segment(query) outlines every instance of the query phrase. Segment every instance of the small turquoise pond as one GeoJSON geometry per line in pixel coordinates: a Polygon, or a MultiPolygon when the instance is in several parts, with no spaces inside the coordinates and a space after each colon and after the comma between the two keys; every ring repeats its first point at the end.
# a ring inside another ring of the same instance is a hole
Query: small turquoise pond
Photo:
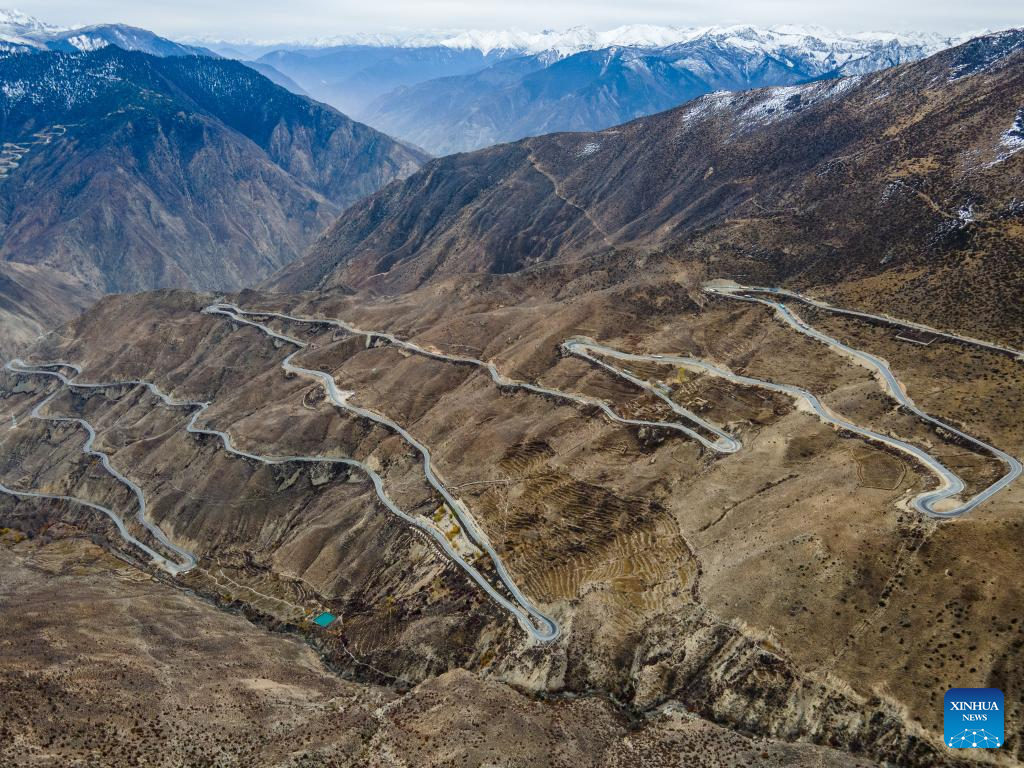
{"type": "Polygon", "coordinates": [[[322,627],[327,627],[336,620],[336,616],[328,612],[323,612],[314,619],[314,623],[322,627]]]}

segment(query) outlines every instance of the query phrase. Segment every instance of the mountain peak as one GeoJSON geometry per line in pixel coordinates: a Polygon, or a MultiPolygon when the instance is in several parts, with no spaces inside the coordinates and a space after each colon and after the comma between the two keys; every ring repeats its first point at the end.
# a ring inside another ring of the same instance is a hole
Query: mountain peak
{"type": "MultiPolygon", "coordinates": [[[[353,46],[415,48],[442,47],[461,50],[474,49],[486,54],[496,51],[511,51],[527,54],[555,51],[564,56],[583,51],[613,47],[660,48],[694,41],[701,38],[721,40],[772,50],[784,46],[812,45],[854,48],[874,43],[895,41],[905,45],[922,45],[930,54],[966,37],[953,38],[931,33],[864,32],[850,34],[813,26],[782,25],[774,27],[760,27],[752,25],[685,27],[644,24],[632,24],[601,31],[582,25],[561,29],[548,28],[536,33],[516,28],[496,29],[440,29],[409,32],[397,31],[327,36],[305,41],[264,41],[257,44],[250,41],[236,41],[241,44],[298,49],[353,46]]],[[[228,44],[232,41],[210,40],[204,42],[228,44]]],[[[203,38],[189,38],[203,43],[203,38]]]]}
{"type": "Polygon", "coordinates": [[[18,28],[21,31],[52,31],[59,28],[45,23],[17,9],[0,9],[0,32],[6,27],[18,28]]]}
{"type": "Polygon", "coordinates": [[[15,50],[21,50],[25,47],[30,48],[41,47],[39,43],[32,39],[35,35],[44,35],[57,31],[57,28],[43,22],[16,9],[0,9],[0,44],[8,43],[7,47],[1,44],[0,49],[9,49],[13,45],[15,50]]]}

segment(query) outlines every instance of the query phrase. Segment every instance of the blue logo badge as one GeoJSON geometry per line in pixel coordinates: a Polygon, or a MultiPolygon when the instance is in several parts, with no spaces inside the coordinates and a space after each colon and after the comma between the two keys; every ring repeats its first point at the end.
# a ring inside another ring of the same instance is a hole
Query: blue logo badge
{"type": "Polygon", "coordinates": [[[1004,694],[997,688],[951,688],[946,693],[944,699],[944,740],[947,747],[956,748],[999,748],[1004,742],[1004,694]]]}

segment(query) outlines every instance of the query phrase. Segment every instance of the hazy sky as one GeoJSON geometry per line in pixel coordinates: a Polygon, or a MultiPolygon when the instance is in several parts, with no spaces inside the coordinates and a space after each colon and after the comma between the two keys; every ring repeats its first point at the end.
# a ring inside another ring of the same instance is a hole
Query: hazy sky
{"type": "Polygon", "coordinates": [[[1024,3],[1019,0],[690,0],[507,0],[448,0],[441,2],[406,0],[182,0],[167,2],[132,0],[18,0],[16,8],[49,22],[63,25],[117,21],[143,27],[168,36],[213,35],[234,39],[293,39],[365,31],[431,28],[520,28],[528,31],[584,25],[603,30],[624,24],[645,23],[684,26],[745,23],[758,25],[817,24],[846,31],[880,30],[958,32],[1024,26],[1024,3]]]}

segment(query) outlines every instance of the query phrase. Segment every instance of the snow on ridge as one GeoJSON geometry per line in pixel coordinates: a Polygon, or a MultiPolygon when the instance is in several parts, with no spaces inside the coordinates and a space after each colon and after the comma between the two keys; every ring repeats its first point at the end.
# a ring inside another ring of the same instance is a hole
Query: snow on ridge
{"type": "Polygon", "coordinates": [[[681,135],[683,131],[699,119],[717,113],[734,104],[740,96],[736,93],[728,91],[716,91],[697,98],[680,108],[678,112],[679,120],[676,136],[681,135]]]}
{"type": "Polygon", "coordinates": [[[990,167],[1006,160],[1010,157],[1024,149],[1024,108],[1020,108],[1017,113],[1013,124],[1010,129],[1006,131],[1001,135],[996,158],[989,166],[990,167]]]}
{"type": "Polygon", "coordinates": [[[99,50],[110,44],[99,36],[90,36],[85,34],[70,36],[66,41],[75,48],[80,51],[86,52],[99,50]]]}
{"type": "Polygon", "coordinates": [[[0,9],[0,33],[7,32],[11,34],[40,33],[54,31],[60,28],[45,23],[16,9],[0,9]]]}
{"type": "Polygon", "coordinates": [[[0,103],[7,102],[3,108],[8,109],[25,102],[32,105],[53,104],[68,109],[94,100],[114,83],[121,81],[123,72],[122,64],[115,60],[96,62],[83,69],[67,57],[56,57],[49,61],[46,70],[29,78],[13,78],[0,85],[0,103]]]}
{"type": "Polygon", "coordinates": [[[749,25],[686,27],[633,24],[600,31],[584,26],[577,26],[562,30],[547,29],[540,32],[529,32],[518,29],[490,30],[450,30],[441,29],[404,32],[355,33],[323,37],[304,41],[247,40],[213,40],[196,37],[187,39],[192,43],[253,45],[270,47],[317,48],[351,45],[416,48],[437,46],[463,50],[476,49],[486,54],[495,51],[510,51],[531,54],[553,51],[563,56],[588,50],[598,50],[611,47],[661,48],[706,39],[736,46],[748,51],[778,54],[789,48],[862,52],[874,46],[893,44],[917,47],[931,54],[962,41],[967,36],[949,37],[928,33],[863,32],[848,34],[811,26],[782,25],[771,28],[760,28],[749,25]]]}
{"type": "MultiPolygon", "coordinates": [[[[0,9],[0,42],[21,48],[26,47],[39,48],[40,44],[31,38],[34,35],[47,33],[57,29],[15,9],[13,10],[0,9]]],[[[1,47],[7,50],[7,45],[1,47]]]]}
{"type": "Polygon", "coordinates": [[[774,87],[752,92],[757,100],[739,114],[739,122],[745,127],[765,125],[784,119],[824,100],[834,98],[858,84],[862,79],[859,75],[831,80],[821,81],[809,84],[774,87]]]}
{"type": "Polygon", "coordinates": [[[951,66],[949,80],[953,82],[978,73],[1000,63],[1012,54],[1024,48],[1024,28],[1005,30],[988,35],[965,46],[966,50],[961,52],[958,60],[951,66]]]}

